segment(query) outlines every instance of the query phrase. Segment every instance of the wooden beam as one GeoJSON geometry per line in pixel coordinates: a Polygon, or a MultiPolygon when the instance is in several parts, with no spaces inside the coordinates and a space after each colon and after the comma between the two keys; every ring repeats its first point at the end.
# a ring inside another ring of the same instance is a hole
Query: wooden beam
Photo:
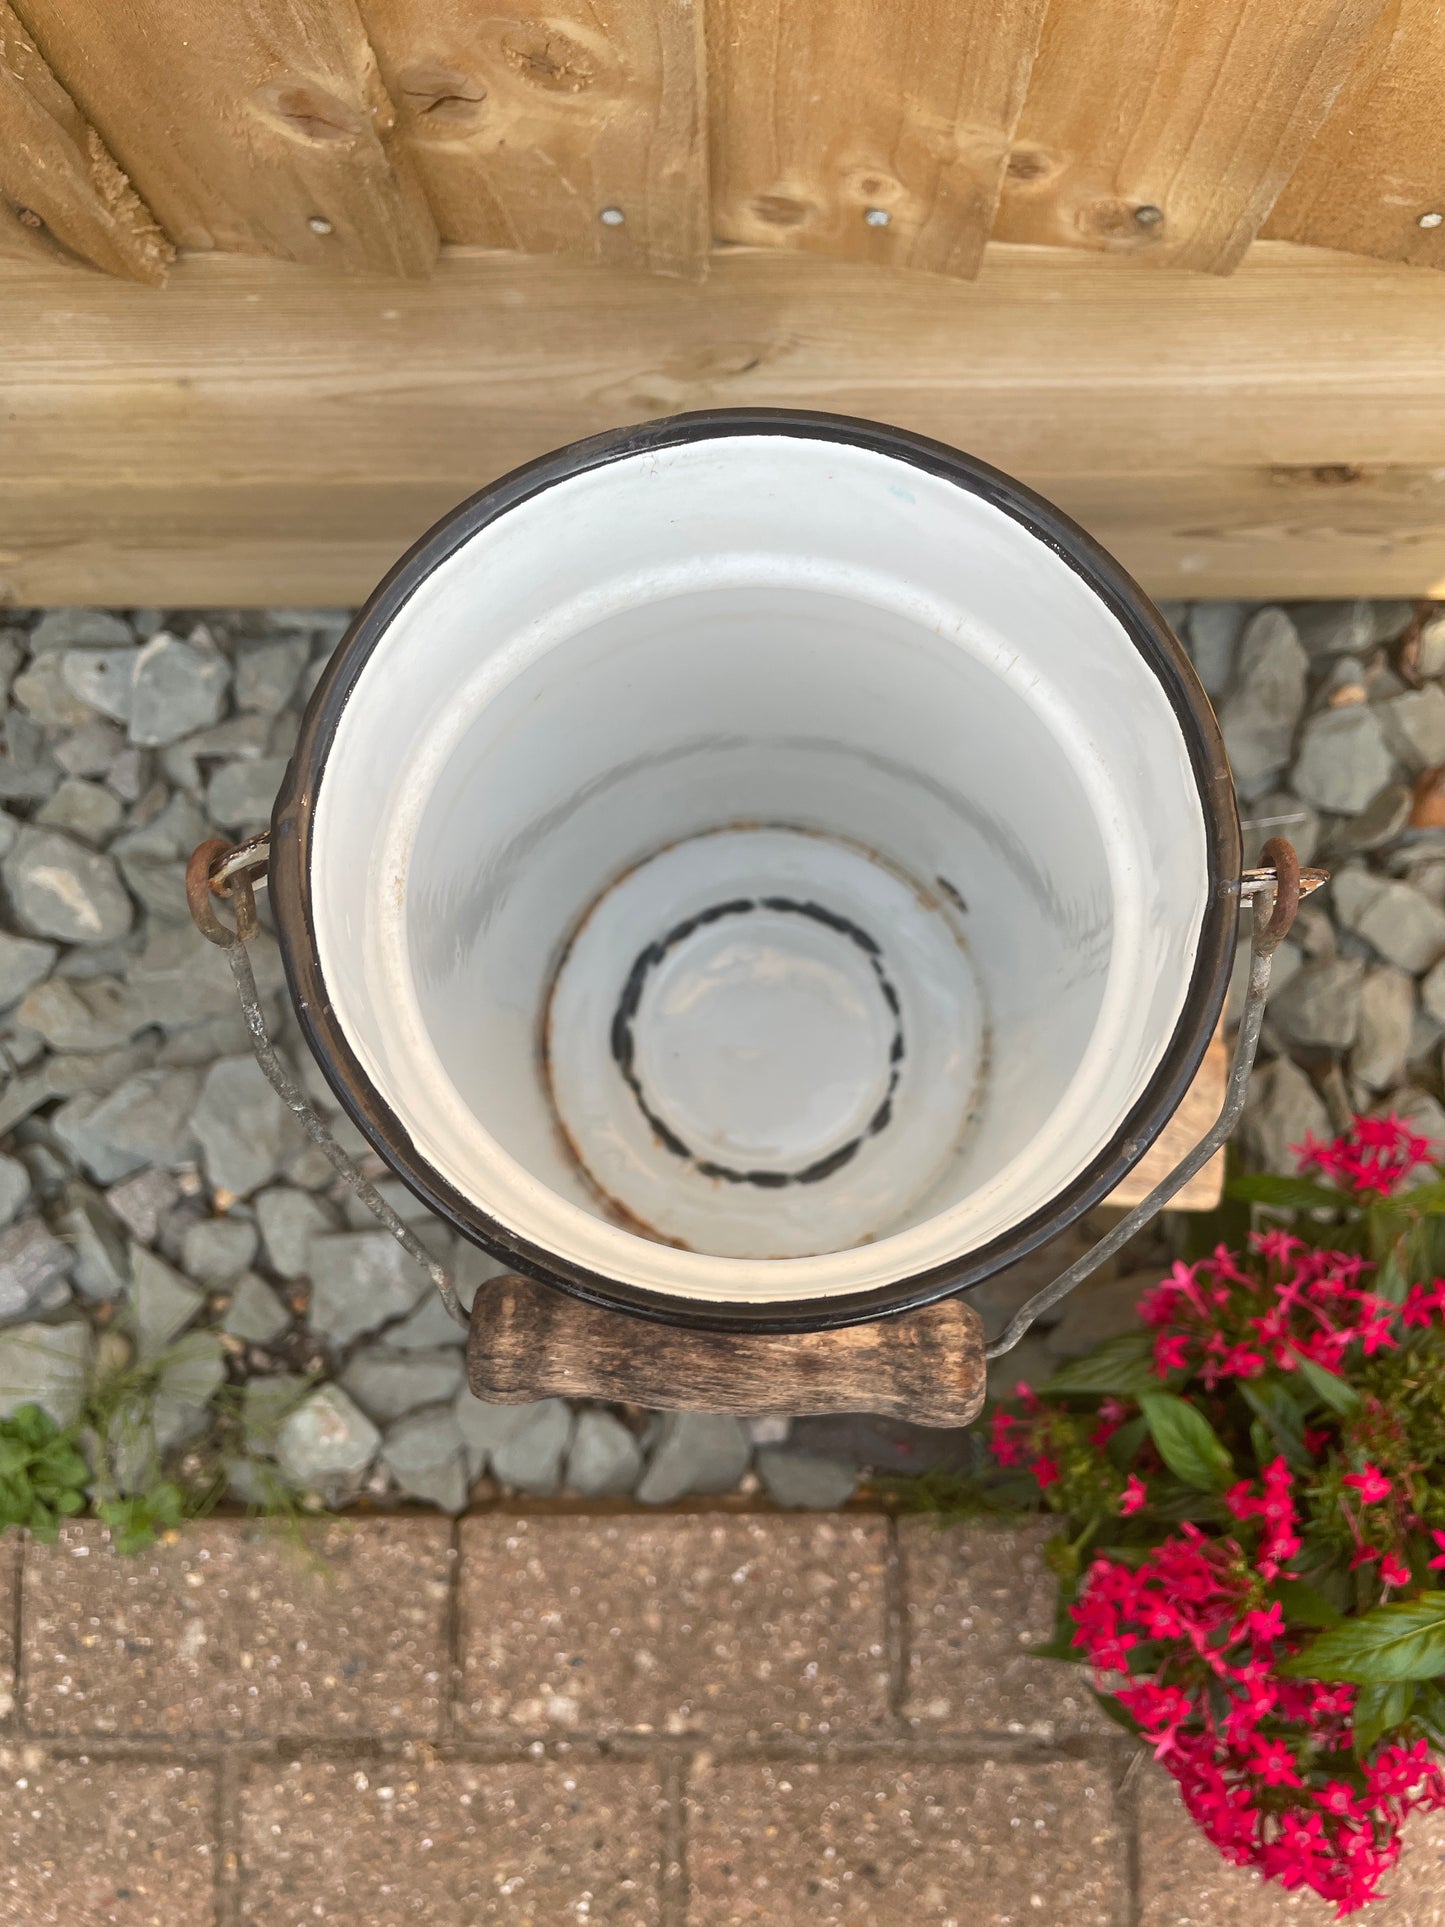
{"type": "Polygon", "coordinates": [[[163,282],[173,249],[97,134],[57,80],[6,0],[0,0],[0,254],[25,260],[80,259],[104,270],[154,284],[163,282]]]}
{"type": "Polygon", "coordinates": [[[702,8],[687,0],[557,0],[488,12],[468,0],[361,0],[363,16],[399,119],[398,134],[424,183],[443,239],[695,276],[705,272],[709,243],[702,8]]]}
{"type": "Polygon", "coordinates": [[[715,234],[726,241],[966,276],[976,274],[992,227],[1011,139],[1025,96],[1047,0],[827,0],[804,6],[793,0],[708,0],[709,117],[715,234]]]}
{"type": "Polygon", "coordinates": [[[1059,0],[1053,0],[1017,132],[994,234],[1006,240],[1096,248],[1153,264],[1230,272],[1237,266],[1365,47],[1383,0],[1059,0]]]}
{"type": "Polygon", "coordinates": [[[1363,56],[1280,199],[1265,230],[1270,236],[1445,269],[1445,157],[1445,119],[1438,90],[1445,65],[1445,12],[1436,0],[1391,0],[1363,56]]]}
{"type": "Polygon", "coordinates": [[[395,115],[352,0],[104,0],[19,0],[18,10],[52,66],[178,246],[270,254],[354,273],[424,276],[436,257],[437,233],[415,172],[391,145],[395,115]]]}
{"type": "Polygon", "coordinates": [[[441,511],[508,468],[580,435],[688,408],[750,404],[818,407],[898,422],[966,448],[1029,481],[1080,519],[1159,596],[1445,594],[1445,279],[1389,264],[1278,244],[1258,244],[1230,279],[1166,270],[1136,274],[1091,253],[995,245],[974,284],[763,251],[722,250],[703,284],[571,266],[543,257],[448,249],[430,283],[378,283],[242,257],[183,255],[163,293],[54,267],[0,266],[0,595],[15,603],[355,602],[441,511]]]}

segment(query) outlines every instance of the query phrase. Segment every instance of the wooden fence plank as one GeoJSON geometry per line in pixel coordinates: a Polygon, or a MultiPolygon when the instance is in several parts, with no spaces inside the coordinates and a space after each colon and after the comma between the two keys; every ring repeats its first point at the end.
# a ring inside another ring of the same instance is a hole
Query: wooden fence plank
{"type": "Polygon", "coordinates": [[[994,245],[975,284],[761,251],[723,249],[704,283],[565,264],[546,257],[446,249],[432,282],[384,284],[233,255],[181,256],[164,293],[55,268],[0,267],[0,601],[196,604],[357,600],[446,507],[504,471],[580,435],[682,409],[734,405],[811,406],[901,423],[968,449],[1039,488],[1089,528],[1158,595],[1445,595],[1445,278],[1351,255],[1260,242],[1232,278],[1170,271],[1130,275],[1096,253],[994,245]]]}
{"type": "Polygon", "coordinates": [[[444,239],[690,275],[704,273],[710,241],[704,121],[704,56],[700,0],[554,0],[489,12],[469,0],[361,0],[367,27],[399,118],[398,131],[422,176],[444,239]]]}
{"type": "Polygon", "coordinates": [[[1007,240],[1102,249],[1161,265],[1231,273],[1263,222],[1364,47],[1383,0],[1053,0],[1008,166],[994,235],[1007,240]]]}
{"type": "Polygon", "coordinates": [[[833,0],[803,7],[792,0],[709,0],[709,123],[715,234],[729,241],[968,276],[977,272],[992,223],[1014,127],[1024,98],[1047,0],[833,0]]]}
{"type": "Polygon", "coordinates": [[[104,145],[56,79],[6,0],[0,0],[0,250],[13,257],[43,259],[59,254],[79,257],[110,272],[159,285],[174,251],[104,145]]]}
{"type": "Polygon", "coordinates": [[[438,240],[426,200],[410,167],[392,149],[393,112],[352,0],[103,0],[22,0],[18,9],[52,66],[175,241],[186,248],[266,253],[354,272],[413,275],[429,272],[438,240]]]}
{"type": "Polygon", "coordinates": [[[1445,265],[1445,122],[1440,86],[1445,73],[1445,10],[1437,0],[1392,0],[1363,57],[1276,206],[1265,232],[1271,236],[1426,266],[1445,265]]]}

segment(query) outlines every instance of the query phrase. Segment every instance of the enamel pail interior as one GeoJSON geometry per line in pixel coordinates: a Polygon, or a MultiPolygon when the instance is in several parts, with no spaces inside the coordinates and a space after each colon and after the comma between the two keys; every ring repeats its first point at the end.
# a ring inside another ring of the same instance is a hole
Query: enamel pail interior
{"type": "Polygon", "coordinates": [[[1022,1255],[1116,1184],[1174,1110],[1215,1025],[1232,949],[1239,832],[1217,729],[1176,642],[1120,569],[1042,501],[968,458],[898,431],[821,416],[722,413],[682,418],[567,449],[487,490],[434,530],[377,592],[318,687],[273,825],[272,886],[293,995],[326,1073],[385,1159],[462,1230],[532,1273],[607,1302],[712,1322],[823,1323],[920,1301],[1022,1255]]]}

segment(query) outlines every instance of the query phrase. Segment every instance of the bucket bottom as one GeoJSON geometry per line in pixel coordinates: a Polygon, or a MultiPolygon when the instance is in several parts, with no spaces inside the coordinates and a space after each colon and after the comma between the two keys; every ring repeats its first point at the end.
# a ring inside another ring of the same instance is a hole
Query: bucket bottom
{"type": "Polygon", "coordinates": [[[573,932],[548,994],[544,1032],[548,1093],[568,1147],[607,1216],[630,1230],[704,1255],[763,1258],[817,1255],[875,1241],[928,1214],[927,1200],[955,1171],[982,1100],[987,1064],[987,1021],[981,986],[967,947],[967,880],[916,880],[857,843],[797,828],[736,826],[685,839],[629,870],[594,901],[573,932]]]}

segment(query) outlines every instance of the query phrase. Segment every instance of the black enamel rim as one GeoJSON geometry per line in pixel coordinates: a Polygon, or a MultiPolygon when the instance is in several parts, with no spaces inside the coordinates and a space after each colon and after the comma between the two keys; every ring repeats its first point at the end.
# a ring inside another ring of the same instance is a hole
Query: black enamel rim
{"type": "Polygon", "coordinates": [[[290,995],[307,1042],[341,1105],[378,1153],[424,1204],[476,1245],[517,1270],[590,1303],[692,1328],[760,1333],[831,1329],[919,1307],[981,1282],[1066,1229],[1119,1184],[1177,1110],[1199,1066],[1223,1007],[1236,940],[1241,844],[1232,780],[1217,723],[1186,656],[1157,609],[1114,559],[1057,508],[1005,474],[948,446],[898,428],[844,416],[800,410],[724,409],[685,414],[589,438],[521,467],[465,501],[428,532],[388,573],[353,622],[310,698],[272,816],[269,879],[277,933],[290,995]],[[329,750],[348,697],[384,632],[425,579],[479,530],[560,481],[629,457],[713,437],[785,435],[860,447],[911,465],[974,494],[1016,520],[1063,559],[1111,610],[1159,680],[1180,723],[1198,788],[1205,826],[1209,890],[1191,982],[1176,1029],[1146,1089],[1109,1143],[1075,1180],[1017,1226],[959,1259],[859,1293],[765,1304],[700,1301],[657,1293],[572,1263],[522,1239],[457,1191],[415,1148],[403,1124],[370,1082],[343,1034],[321,972],[311,911],[310,868],[316,802],[329,750]]]}

